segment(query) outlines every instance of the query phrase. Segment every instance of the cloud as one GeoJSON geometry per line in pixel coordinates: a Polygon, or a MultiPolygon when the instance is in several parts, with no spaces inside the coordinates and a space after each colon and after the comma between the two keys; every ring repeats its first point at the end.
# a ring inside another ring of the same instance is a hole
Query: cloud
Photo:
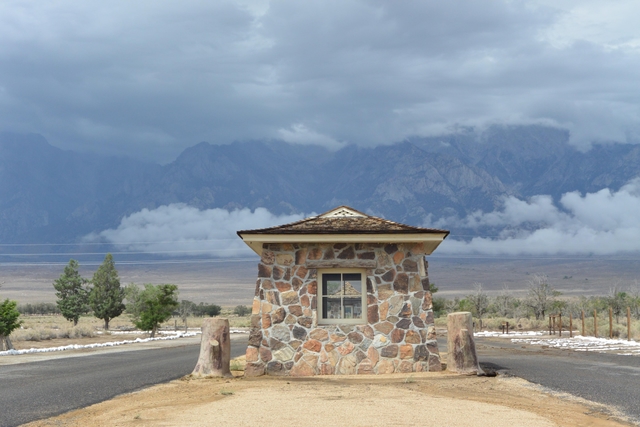
{"type": "Polygon", "coordinates": [[[428,224],[433,226],[461,228],[481,230],[489,228],[501,230],[497,237],[474,237],[469,241],[457,240],[454,232],[439,248],[438,253],[461,254],[513,255],[523,254],[534,255],[585,255],[589,254],[608,255],[640,251],[640,178],[636,178],[618,190],[603,189],[597,192],[583,195],[578,192],[570,192],[563,195],[556,206],[550,196],[536,196],[526,201],[511,197],[505,199],[501,210],[488,213],[476,212],[464,218],[445,218],[428,224]]]}
{"type": "Polygon", "coordinates": [[[313,1],[201,1],[177,2],[158,0],[94,2],[26,0],[0,3],[0,130],[38,132],[62,148],[130,155],[161,161],[171,161],[181,150],[198,142],[227,143],[237,140],[283,138],[296,143],[377,145],[399,141],[409,136],[428,136],[446,133],[459,126],[543,123],[570,129],[572,143],[587,148],[592,141],[640,142],[640,83],[635,70],[640,69],[640,43],[634,18],[640,13],[639,2],[628,0],[613,2],[559,0],[450,2],[313,1]]]}
{"type": "Polygon", "coordinates": [[[279,134],[283,140],[290,143],[306,145],[321,145],[333,150],[338,150],[346,145],[330,137],[320,134],[309,129],[303,124],[293,124],[290,129],[279,129],[279,134]]]}
{"type": "Polygon", "coordinates": [[[274,215],[264,208],[258,208],[253,211],[246,209],[228,211],[221,208],[202,210],[182,204],[170,204],[152,210],[144,209],[124,218],[116,229],[111,229],[85,236],[84,240],[90,242],[106,242],[116,245],[119,250],[133,251],[174,257],[206,255],[222,258],[253,255],[252,251],[235,233],[240,230],[263,228],[304,219],[305,215],[274,215]]]}

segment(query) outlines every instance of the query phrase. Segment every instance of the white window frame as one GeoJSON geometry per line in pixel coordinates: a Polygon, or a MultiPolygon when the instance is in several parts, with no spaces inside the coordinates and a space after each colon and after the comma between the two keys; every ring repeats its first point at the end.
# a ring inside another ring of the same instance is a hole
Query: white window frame
{"type": "Polygon", "coordinates": [[[349,324],[359,325],[368,323],[367,314],[367,285],[366,283],[367,277],[364,269],[335,268],[337,269],[317,269],[317,279],[318,283],[317,288],[317,307],[318,325],[349,324]],[[361,274],[362,298],[362,317],[360,318],[344,319],[323,319],[323,274],[361,274]]]}

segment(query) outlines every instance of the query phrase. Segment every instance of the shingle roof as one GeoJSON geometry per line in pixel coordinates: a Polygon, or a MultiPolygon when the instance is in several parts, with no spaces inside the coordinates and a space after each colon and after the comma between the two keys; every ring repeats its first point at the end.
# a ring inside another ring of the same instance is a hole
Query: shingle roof
{"type": "Polygon", "coordinates": [[[444,233],[448,235],[449,231],[445,230],[417,227],[407,225],[368,215],[347,206],[341,206],[317,216],[308,218],[292,223],[272,227],[252,230],[244,230],[236,232],[240,236],[244,234],[350,234],[407,234],[444,233]]]}

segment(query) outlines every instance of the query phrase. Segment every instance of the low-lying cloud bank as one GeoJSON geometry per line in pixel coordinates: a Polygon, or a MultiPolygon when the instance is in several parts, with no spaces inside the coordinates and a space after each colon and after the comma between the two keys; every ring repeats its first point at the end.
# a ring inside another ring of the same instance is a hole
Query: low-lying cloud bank
{"type": "Polygon", "coordinates": [[[443,218],[436,221],[427,220],[426,226],[445,228],[459,228],[475,230],[499,230],[494,237],[475,237],[468,241],[457,240],[454,232],[438,249],[439,254],[533,255],[608,255],[640,251],[640,178],[635,178],[617,191],[606,188],[594,193],[581,194],[577,192],[565,193],[556,205],[551,196],[543,195],[535,196],[526,201],[513,197],[506,198],[501,209],[487,213],[478,211],[463,218],[443,218]]]}
{"type": "MultiPolygon", "coordinates": [[[[424,226],[453,229],[453,233],[438,249],[437,254],[531,255],[610,255],[640,251],[640,178],[635,178],[615,192],[607,188],[583,195],[578,192],[570,192],[563,195],[557,204],[549,195],[539,195],[526,200],[510,197],[505,198],[500,209],[487,213],[477,211],[463,218],[456,217],[442,218],[434,221],[429,217],[424,226]],[[480,234],[492,231],[490,237],[475,237],[465,241],[456,236],[456,230],[471,230],[480,234]]],[[[215,209],[202,210],[182,204],[172,204],[151,210],[145,209],[124,218],[116,229],[110,229],[84,237],[86,241],[112,243],[120,250],[175,257],[205,255],[223,258],[253,255],[251,251],[236,235],[236,230],[262,228],[296,221],[310,215],[274,215],[264,208],[235,210],[215,209]]]]}
{"type": "Polygon", "coordinates": [[[212,209],[202,210],[182,204],[169,204],[152,210],[144,209],[124,218],[116,229],[111,229],[85,236],[85,241],[110,243],[116,245],[118,250],[133,251],[169,256],[188,256],[207,255],[224,258],[228,257],[249,256],[253,253],[248,247],[235,233],[239,230],[262,228],[297,221],[307,215],[274,215],[264,208],[257,208],[254,212],[247,208],[239,210],[212,209]]]}

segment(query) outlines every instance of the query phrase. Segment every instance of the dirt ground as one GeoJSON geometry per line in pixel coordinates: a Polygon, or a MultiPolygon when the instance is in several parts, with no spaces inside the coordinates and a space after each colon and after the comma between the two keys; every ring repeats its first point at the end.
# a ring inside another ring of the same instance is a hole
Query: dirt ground
{"type": "Polygon", "coordinates": [[[618,419],[605,408],[564,396],[552,395],[523,380],[503,376],[493,377],[461,376],[445,373],[420,373],[407,375],[353,376],[302,378],[274,378],[270,377],[221,379],[183,379],[156,386],[56,417],[27,424],[31,427],[54,426],[240,426],[270,425],[339,426],[423,426],[427,425],[495,427],[530,426],[588,426],[597,427],[630,425],[618,419]]]}

